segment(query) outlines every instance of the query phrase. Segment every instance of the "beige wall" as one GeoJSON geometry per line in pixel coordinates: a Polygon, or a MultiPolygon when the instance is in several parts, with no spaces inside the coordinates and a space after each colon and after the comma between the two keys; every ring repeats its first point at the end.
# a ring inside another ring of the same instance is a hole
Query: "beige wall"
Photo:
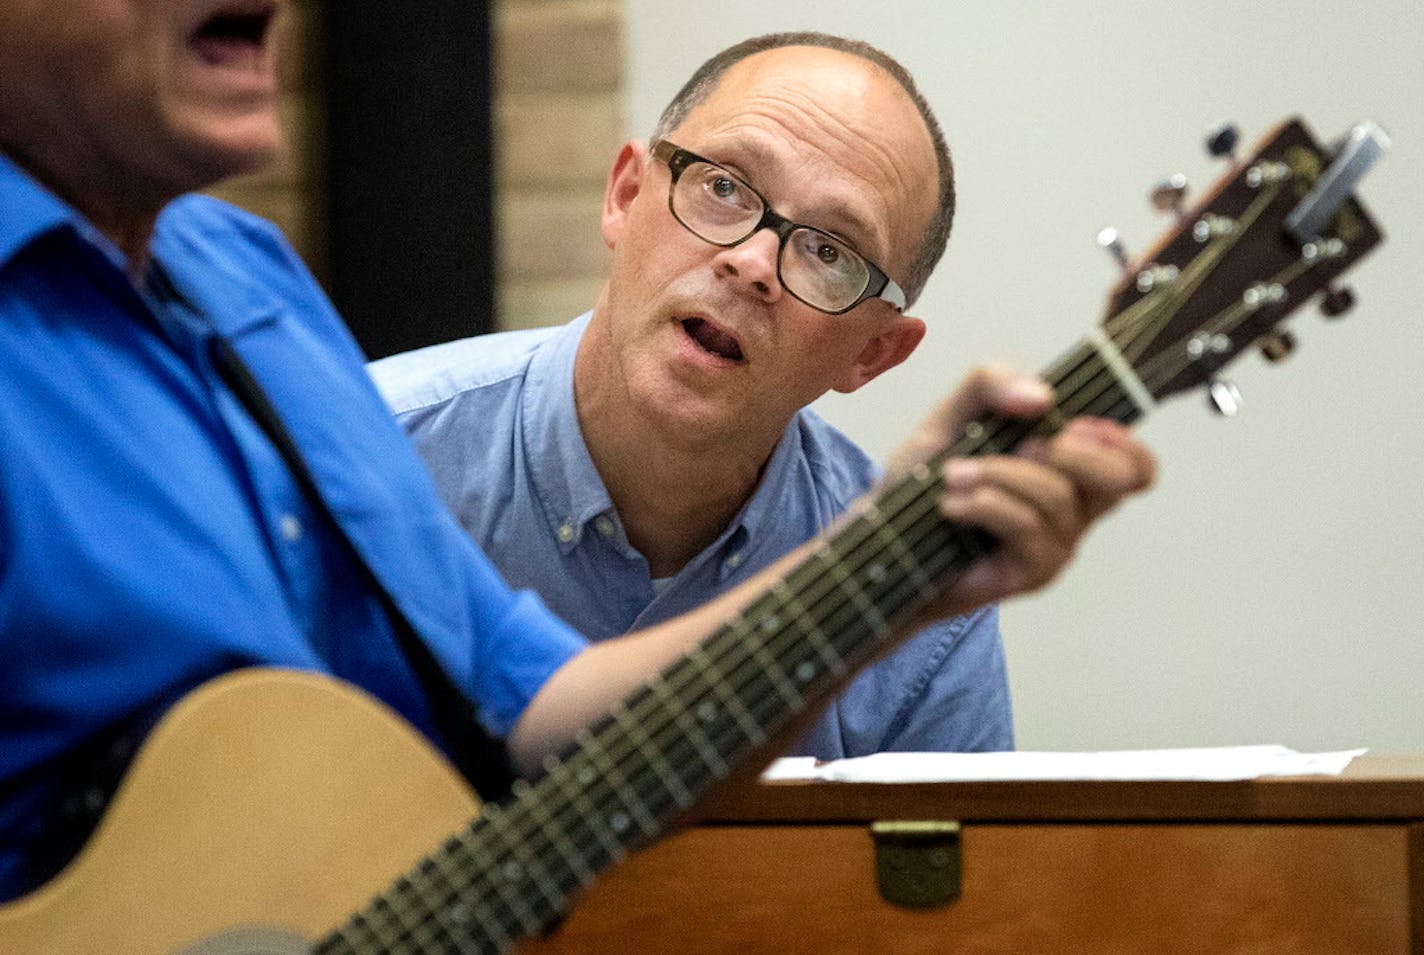
{"type": "MultiPolygon", "coordinates": [[[[600,283],[606,253],[597,231],[604,174],[624,136],[622,28],[622,0],[500,0],[494,8],[495,61],[496,209],[498,252],[497,325],[508,329],[564,322],[591,305],[600,283]]],[[[262,173],[224,183],[214,193],[276,222],[319,277],[325,273],[319,169],[321,133],[320,78],[311,66],[318,62],[317,0],[299,0],[280,37],[284,77],[283,113],[288,129],[288,148],[281,160],[262,173]]]]}

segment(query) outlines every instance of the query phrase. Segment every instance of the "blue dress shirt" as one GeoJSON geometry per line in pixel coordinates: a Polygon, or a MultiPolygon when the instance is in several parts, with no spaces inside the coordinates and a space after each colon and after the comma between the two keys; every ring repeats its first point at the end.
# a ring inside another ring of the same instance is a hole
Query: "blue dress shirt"
{"type": "Polygon", "coordinates": [[[190,195],[169,205],[155,225],[149,283],[135,290],[119,251],[70,208],[0,156],[0,899],[24,889],[26,857],[40,852],[74,764],[117,725],[145,726],[179,695],[210,676],[243,665],[273,665],[331,672],[368,689],[430,733],[430,713],[357,554],[496,734],[506,733],[546,678],[585,644],[530,594],[514,594],[440,504],[424,469],[364,373],[364,358],[307,271],[272,226],[212,199],[190,195]],[[226,337],[278,410],[335,523],[307,502],[274,447],[218,377],[209,346],[214,335],[226,337]]]}
{"type": "MultiPolygon", "coordinates": [[[[561,328],[496,334],[452,342],[381,360],[370,366],[378,387],[418,447],[450,508],[513,586],[536,590],[553,610],[593,640],[660,622],[697,606],[757,572],[821,530],[874,482],[875,466],[851,441],[808,409],[797,415],[779,442],[752,497],[719,537],[670,580],[654,582],[643,556],[631,546],[582,438],[573,396],[573,362],[589,314],[561,328]]],[[[828,759],[883,751],[963,751],[1012,749],[1013,733],[1005,666],[995,607],[928,628],[857,678],[794,750],[828,759]]]]}

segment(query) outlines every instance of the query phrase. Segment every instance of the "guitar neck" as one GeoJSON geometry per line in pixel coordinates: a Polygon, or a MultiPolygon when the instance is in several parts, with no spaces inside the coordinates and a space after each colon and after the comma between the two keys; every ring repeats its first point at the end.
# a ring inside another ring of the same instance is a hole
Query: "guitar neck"
{"type": "Polygon", "coordinates": [[[1089,414],[1131,422],[1141,411],[1109,341],[1081,343],[1044,374],[1058,398],[1051,412],[1035,422],[993,418],[972,425],[962,440],[907,474],[853,514],[825,544],[764,595],[594,726],[581,732],[563,756],[548,761],[540,781],[516,784],[515,798],[504,807],[490,806],[468,829],[450,840],[316,949],[328,955],[369,951],[445,952],[474,935],[496,952],[547,927],[603,869],[659,834],[665,826],[798,714],[828,697],[871,657],[887,632],[906,622],[928,597],[995,545],[989,534],[945,521],[936,508],[942,485],[936,465],[949,456],[1009,452],[1028,436],[1050,434],[1071,417],[1089,414]]]}

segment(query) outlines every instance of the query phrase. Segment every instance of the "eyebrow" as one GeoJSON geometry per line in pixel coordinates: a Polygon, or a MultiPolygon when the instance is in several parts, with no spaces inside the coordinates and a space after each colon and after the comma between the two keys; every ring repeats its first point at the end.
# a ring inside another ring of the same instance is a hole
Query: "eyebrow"
{"type": "MultiPolygon", "coordinates": [[[[840,202],[832,201],[816,210],[842,229],[797,220],[799,224],[809,225],[842,238],[863,255],[874,259],[878,265],[882,257],[889,254],[889,248],[879,251],[866,249],[866,241],[853,240],[852,236],[872,241],[877,238],[877,231],[850,207],[840,202]]],[[[711,148],[708,158],[735,171],[761,192],[762,188],[756,184],[748,173],[748,167],[736,159],[727,159],[728,155],[746,158],[747,163],[760,168],[775,167],[781,163],[766,147],[754,140],[734,140],[725,147],[718,145],[711,148]]]]}

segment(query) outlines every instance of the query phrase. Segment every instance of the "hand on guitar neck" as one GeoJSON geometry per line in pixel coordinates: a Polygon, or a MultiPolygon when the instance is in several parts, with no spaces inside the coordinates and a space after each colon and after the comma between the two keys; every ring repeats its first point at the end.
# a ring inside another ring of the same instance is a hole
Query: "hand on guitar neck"
{"type": "MultiPolygon", "coordinates": [[[[1065,568],[1076,547],[1093,522],[1129,496],[1148,489],[1155,480],[1156,458],[1121,424],[1106,418],[1088,416],[1068,420],[1056,434],[1027,438],[1013,455],[951,457],[937,464],[946,489],[940,503],[940,513],[957,523],[980,527],[996,538],[998,546],[960,575],[918,614],[921,622],[962,612],[1043,587],[1065,568]]],[[[929,460],[974,424],[997,417],[1039,422],[1055,408],[1053,390],[1039,379],[1024,377],[997,365],[975,369],[954,394],[937,405],[887,464],[887,483],[909,473],[917,462],[929,460]]]]}

